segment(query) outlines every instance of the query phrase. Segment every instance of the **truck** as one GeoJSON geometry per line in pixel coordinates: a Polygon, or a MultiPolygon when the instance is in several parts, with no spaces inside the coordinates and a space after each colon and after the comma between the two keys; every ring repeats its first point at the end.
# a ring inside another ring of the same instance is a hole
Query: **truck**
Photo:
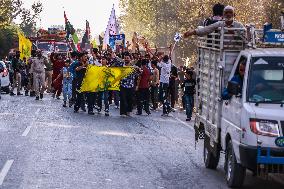
{"type": "Polygon", "coordinates": [[[268,174],[279,173],[284,173],[284,62],[284,32],[266,27],[262,30],[258,30],[252,25],[247,25],[247,29],[226,28],[224,27],[207,36],[198,38],[197,82],[195,100],[196,114],[194,126],[196,142],[200,139],[204,139],[204,143],[203,154],[205,167],[211,169],[216,169],[219,163],[221,153],[225,153],[225,159],[224,166],[226,182],[229,187],[240,187],[243,185],[247,171],[252,171],[255,175],[268,178],[268,174]],[[242,72],[241,83],[235,82],[233,78],[242,72]],[[225,100],[224,95],[226,91],[229,97],[225,100]]]}
{"type": "Polygon", "coordinates": [[[62,53],[66,53],[69,51],[70,47],[70,46],[66,39],[66,31],[63,30],[58,28],[48,28],[48,30],[42,29],[39,30],[36,37],[31,37],[30,39],[33,43],[36,49],[38,49],[42,50],[43,54],[47,54],[56,51],[54,52],[62,53]]]}

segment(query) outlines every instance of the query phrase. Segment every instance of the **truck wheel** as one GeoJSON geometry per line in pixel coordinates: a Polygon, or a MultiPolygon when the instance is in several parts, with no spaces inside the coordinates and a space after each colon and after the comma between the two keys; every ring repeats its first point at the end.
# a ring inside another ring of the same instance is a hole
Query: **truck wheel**
{"type": "Polygon", "coordinates": [[[220,157],[220,150],[218,153],[216,157],[214,154],[215,153],[210,152],[210,150],[205,143],[204,141],[203,159],[204,158],[205,167],[209,169],[216,169],[218,165],[220,157]]]}
{"type": "Polygon", "coordinates": [[[230,140],[227,145],[226,155],[225,160],[226,181],[228,186],[233,188],[236,187],[242,187],[246,174],[246,167],[245,169],[242,165],[238,164],[235,156],[233,148],[232,141],[230,140]]]}

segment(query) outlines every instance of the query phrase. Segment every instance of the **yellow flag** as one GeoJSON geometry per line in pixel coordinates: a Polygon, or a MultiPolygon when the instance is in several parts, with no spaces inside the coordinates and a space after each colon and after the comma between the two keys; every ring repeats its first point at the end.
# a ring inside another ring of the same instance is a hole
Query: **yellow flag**
{"type": "Polygon", "coordinates": [[[89,65],[88,67],[81,87],[80,92],[96,92],[110,90],[114,90],[119,91],[120,83],[121,80],[126,77],[130,74],[133,73],[134,69],[133,67],[102,67],[93,65],[89,65]]]}
{"type": "Polygon", "coordinates": [[[98,48],[96,41],[96,40],[95,38],[92,42],[93,48],[98,48]]]}
{"type": "Polygon", "coordinates": [[[32,46],[32,42],[27,38],[20,32],[18,32],[19,44],[19,51],[21,52],[20,57],[20,58],[22,61],[24,57],[29,58],[31,55],[32,46]]]}

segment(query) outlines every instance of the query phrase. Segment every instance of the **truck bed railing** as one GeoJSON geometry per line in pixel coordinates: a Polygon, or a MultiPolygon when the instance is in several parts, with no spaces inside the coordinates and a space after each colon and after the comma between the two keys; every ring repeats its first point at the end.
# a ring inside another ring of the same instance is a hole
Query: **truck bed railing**
{"type": "Polygon", "coordinates": [[[248,25],[246,29],[240,28],[220,28],[212,33],[206,36],[200,37],[198,37],[198,41],[197,43],[198,47],[203,48],[212,49],[210,50],[215,50],[240,51],[249,48],[275,48],[284,47],[284,43],[272,43],[264,42],[264,34],[263,29],[255,29],[253,25],[248,25]]]}
{"type": "Polygon", "coordinates": [[[198,37],[198,41],[197,43],[198,47],[211,49],[212,50],[223,50],[238,51],[243,50],[246,46],[246,42],[245,29],[237,28],[221,28],[206,36],[202,37],[198,37]]]}

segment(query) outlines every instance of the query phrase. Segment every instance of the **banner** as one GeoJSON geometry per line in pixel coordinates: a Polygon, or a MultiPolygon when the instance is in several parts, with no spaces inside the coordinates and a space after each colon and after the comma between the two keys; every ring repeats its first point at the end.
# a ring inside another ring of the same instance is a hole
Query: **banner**
{"type": "Polygon", "coordinates": [[[104,67],[93,65],[89,65],[86,72],[80,91],[81,92],[97,92],[101,91],[112,90],[119,91],[120,85],[120,81],[124,78],[126,77],[134,71],[134,67],[104,67]]]}
{"type": "Polygon", "coordinates": [[[264,36],[264,42],[271,43],[284,43],[284,32],[270,31],[269,31],[265,33],[264,36]]]}
{"type": "Polygon", "coordinates": [[[103,49],[107,49],[107,47],[109,44],[110,39],[110,35],[116,35],[120,33],[119,31],[119,27],[116,17],[114,5],[113,6],[110,17],[108,23],[106,30],[104,34],[103,47],[103,49]]]}
{"type": "Polygon", "coordinates": [[[109,38],[109,45],[114,51],[116,48],[116,46],[120,46],[125,47],[125,34],[122,34],[118,35],[110,35],[109,38]]]}
{"type": "Polygon", "coordinates": [[[32,46],[32,42],[27,38],[20,32],[18,32],[19,44],[19,51],[21,52],[20,54],[20,58],[22,61],[25,56],[28,59],[31,55],[32,46]]]}

